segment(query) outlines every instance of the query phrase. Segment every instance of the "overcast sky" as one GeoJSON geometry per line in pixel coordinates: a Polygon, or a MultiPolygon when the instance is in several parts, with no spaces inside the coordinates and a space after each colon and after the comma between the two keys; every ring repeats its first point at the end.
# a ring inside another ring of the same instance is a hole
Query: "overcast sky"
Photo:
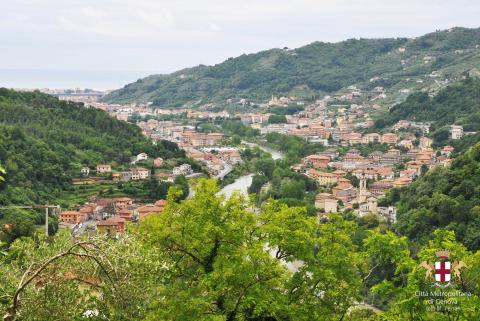
{"type": "Polygon", "coordinates": [[[416,36],[439,29],[445,29],[453,26],[480,27],[480,1],[468,0],[338,0],[334,1],[316,0],[82,0],[13,0],[2,2],[0,13],[0,69],[117,70],[133,70],[148,73],[173,71],[185,67],[201,64],[215,64],[229,57],[275,47],[298,47],[314,41],[337,41],[357,37],[377,37],[416,36]]]}

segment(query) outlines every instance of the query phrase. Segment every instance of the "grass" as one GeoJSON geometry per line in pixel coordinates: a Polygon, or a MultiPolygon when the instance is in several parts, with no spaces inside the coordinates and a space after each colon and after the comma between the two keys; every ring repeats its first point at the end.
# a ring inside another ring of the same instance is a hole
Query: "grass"
{"type": "Polygon", "coordinates": [[[74,185],[71,189],[67,191],[63,191],[59,194],[57,198],[57,202],[63,207],[74,207],[82,204],[88,201],[89,198],[93,196],[114,197],[129,196],[117,189],[116,185],[109,183],[100,183],[96,184],[74,185]],[[110,191],[113,187],[113,193],[110,191]]]}

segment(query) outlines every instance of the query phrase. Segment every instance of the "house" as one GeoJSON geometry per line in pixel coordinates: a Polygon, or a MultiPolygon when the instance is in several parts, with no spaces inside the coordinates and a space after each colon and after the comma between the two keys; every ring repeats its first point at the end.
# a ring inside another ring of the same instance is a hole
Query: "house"
{"type": "Polygon", "coordinates": [[[390,167],[376,167],[374,169],[377,175],[377,177],[392,179],[394,178],[394,173],[392,168],[390,167]]]}
{"type": "Polygon", "coordinates": [[[382,157],[383,153],[380,151],[376,151],[372,152],[372,153],[368,155],[368,158],[374,162],[374,163],[378,163],[382,157]]]}
{"type": "Polygon", "coordinates": [[[162,158],[158,157],[154,159],[153,163],[154,167],[158,167],[157,168],[162,166],[164,162],[164,160],[162,158]]]}
{"type": "Polygon", "coordinates": [[[378,212],[379,215],[383,217],[388,221],[392,223],[395,223],[396,221],[396,208],[392,206],[388,206],[390,207],[379,207],[377,208],[378,212]]]}
{"type": "Polygon", "coordinates": [[[97,174],[111,173],[110,172],[112,171],[111,166],[112,165],[106,164],[99,164],[96,166],[96,170],[97,174]]]}
{"type": "Polygon", "coordinates": [[[318,209],[322,210],[327,213],[333,212],[337,212],[338,210],[338,201],[334,198],[332,194],[328,193],[321,193],[316,196],[315,203],[315,207],[318,209]]]}
{"type": "Polygon", "coordinates": [[[431,147],[432,141],[433,143],[432,139],[428,138],[424,136],[419,139],[419,147],[422,149],[426,148],[431,147]]]}
{"type": "Polygon", "coordinates": [[[231,164],[236,164],[241,162],[241,157],[239,151],[235,149],[221,149],[218,154],[221,159],[231,164]]]}
{"type": "Polygon", "coordinates": [[[347,172],[340,170],[336,170],[332,172],[332,174],[336,175],[338,179],[342,178],[343,177],[347,174],[347,172]]]}
{"type": "Polygon", "coordinates": [[[130,172],[132,173],[132,175],[131,179],[134,180],[140,180],[140,176],[138,172],[134,171],[130,172]]]}
{"type": "Polygon", "coordinates": [[[141,153],[136,156],[136,160],[137,162],[140,161],[146,160],[148,159],[148,155],[145,153],[141,153]]]}
{"type": "Polygon", "coordinates": [[[381,141],[381,137],[380,134],[376,133],[370,133],[363,136],[362,139],[363,144],[376,143],[381,141]]]}
{"type": "Polygon", "coordinates": [[[304,158],[304,165],[307,166],[311,166],[315,168],[325,168],[327,167],[329,162],[330,162],[330,158],[326,156],[320,155],[310,155],[304,158]]]}
{"type": "Polygon", "coordinates": [[[155,205],[153,204],[148,204],[143,206],[142,206],[137,209],[137,210],[139,218],[140,219],[146,218],[145,217],[155,213],[159,213],[163,211],[164,207],[155,205]]]}
{"type": "Polygon", "coordinates": [[[190,164],[183,164],[179,166],[173,168],[173,174],[174,176],[183,175],[188,175],[193,173],[193,171],[190,164]]]}
{"type": "Polygon", "coordinates": [[[88,214],[80,212],[81,211],[63,211],[60,215],[60,221],[66,223],[80,223],[85,221],[88,220],[88,214]]]}
{"type": "Polygon", "coordinates": [[[408,149],[412,149],[413,147],[413,141],[410,139],[403,139],[405,140],[401,140],[398,144],[398,146],[400,146],[404,147],[408,149]]]}
{"type": "Polygon", "coordinates": [[[414,179],[416,178],[418,174],[416,169],[408,169],[400,171],[400,178],[405,177],[409,178],[414,179]]]}
{"type": "Polygon", "coordinates": [[[173,174],[165,173],[156,173],[155,175],[160,181],[164,181],[173,183],[174,182],[174,178],[173,174]]]}
{"type": "Polygon", "coordinates": [[[124,171],[120,173],[120,180],[123,181],[127,181],[132,180],[132,172],[130,171],[124,171]]]}
{"type": "Polygon", "coordinates": [[[119,217],[122,218],[126,221],[132,221],[134,217],[134,210],[126,208],[122,208],[118,213],[119,217]]]}
{"type": "Polygon", "coordinates": [[[372,196],[369,196],[365,201],[365,202],[359,205],[359,209],[358,213],[360,217],[362,217],[367,214],[369,213],[373,213],[377,214],[378,212],[378,201],[376,197],[372,196]]]}
{"type": "Polygon", "coordinates": [[[464,134],[462,126],[455,125],[451,125],[450,128],[451,134],[451,138],[454,140],[462,138],[464,134]]]}
{"type": "Polygon", "coordinates": [[[393,187],[393,180],[391,179],[384,179],[373,183],[368,186],[369,191],[374,195],[379,196],[381,196],[385,194],[387,190],[393,187]]]}
{"type": "Polygon", "coordinates": [[[381,142],[384,143],[393,145],[397,143],[398,139],[398,137],[396,134],[392,133],[384,133],[381,138],[381,142]]]}
{"type": "Polygon", "coordinates": [[[125,229],[125,219],[120,217],[112,217],[105,220],[97,222],[96,227],[97,225],[97,230],[99,234],[104,234],[108,235],[112,237],[116,237],[119,233],[123,233],[125,229]]]}
{"type": "Polygon", "coordinates": [[[362,142],[362,134],[354,132],[348,135],[348,142],[350,145],[361,144],[362,142]]]}
{"type": "Polygon", "coordinates": [[[120,173],[112,173],[112,181],[115,182],[119,182],[121,177],[120,173]]]}
{"type": "Polygon", "coordinates": [[[400,177],[394,180],[393,182],[393,186],[396,187],[403,187],[409,185],[412,181],[412,179],[404,176],[405,177],[400,177]]]}
{"type": "Polygon", "coordinates": [[[401,160],[400,153],[398,150],[389,150],[388,152],[383,154],[380,159],[379,162],[380,164],[385,165],[393,165],[397,163],[401,160]]]}
{"type": "Polygon", "coordinates": [[[332,188],[332,192],[334,196],[337,200],[341,200],[344,203],[348,203],[356,199],[358,194],[356,189],[350,184],[346,183],[344,183],[336,186],[332,188]]]}
{"type": "Polygon", "coordinates": [[[335,174],[326,172],[321,172],[313,169],[309,169],[306,174],[307,176],[317,180],[319,184],[323,186],[332,185],[338,182],[338,178],[335,174]]]}
{"type": "Polygon", "coordinates": [[[416,176],[419,176],[421,173],[421,169],[423,164],[420,162],[414,161],[410,161],[405,163],[405,169],[408,170],[413,170],[416,172],[416,176]]]}
{"type": "Polygon", "coordinates": [[[81,174],[84,176],[89,176],[90,170],[90,168],[88,167],[82,167],[81,170],[81,174]]]}
{"type": "Polygon", "coordinates": [[[113,199],[113,203],[116,208],[118,208],[122,209],[128,207],[128,206],[133,204],[133,200],[131,198],[127,197],[119,197],[121,198],[117,198],[113,199]]]}
{"type": "Polygon", "coordinates": [[[132,172],[132,180],[134,176],[138,179],[141,180],[148,178],[150,175],[150,170],[147,169],[142,167],[141,167],[134,169],[132,172]]]}
{"type": "Polygon", "coordinates": [[[433,151],[424,150],[416,154],[415,160],[419,163],[428,165],[433,163],[434,155],[433,151]]]}
{"type": "Polygon", "coordinates": [[[82,215],[83,214],[87,215],[87,219],[92,217],[96,215],[94,214],[97,214],[97,204],[93,203],[87,203],[79,209],[79,211],[82,215]]]}

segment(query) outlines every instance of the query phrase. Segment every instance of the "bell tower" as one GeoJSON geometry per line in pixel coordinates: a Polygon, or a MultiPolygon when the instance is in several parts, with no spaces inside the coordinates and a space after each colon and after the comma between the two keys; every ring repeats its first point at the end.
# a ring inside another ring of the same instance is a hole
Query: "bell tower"
{"type": "Polygon", "coordinates": [[[359,188],[358,203],[360,204],[366,202],[367,199],[370,193],[368,192],[367,187],[367,180],[364,172],[362,175],[360,179],[359,188]]]}

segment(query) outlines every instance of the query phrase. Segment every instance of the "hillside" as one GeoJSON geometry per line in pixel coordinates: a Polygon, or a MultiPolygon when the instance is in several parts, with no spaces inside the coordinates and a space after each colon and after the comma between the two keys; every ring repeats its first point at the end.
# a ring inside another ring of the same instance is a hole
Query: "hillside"
{"type": "Polygon", "coordinates": [[[141,152],[146,152],[152,157],[170,158],[184,155],[175,144],[164,142],[154,145],[142,135],[138,127],[112,118],[106,113],[100,110],[84,108],[82,104],[68,103],[38,92],[24,93],[0,88],[0,162],[6,171],[5,180],[0,186],[0,204],[17,203],[21,204],[47,201],[52,198],[54,192],[69,188],[73,176],[78,176],[81,166],[89,166],[93,168],[99,163],[112,163],[121,164],[129,161],[130,157],[141,152]]]}
{"type": "Polygon", "coordinates": [[[400,120],[413,120],[423,122],[432,122],[431,131],[431,135],[438,146],[450,144],[462,150],[471,145],[479,140],[479,135],[467,136],[458,141],[449,140],[449,126],[453,124],[462,125],[465,131],[470,132],[476,132],[480,131],[480,80],[475,78],[468,77],[464,80],[449,86],[439,91],[437,95],[431,97],[426,93],[421,92],[412,94],[402,103],[393,106],[385,116],[377,121],[373,130],[383,128],[394,124],[400,120]]]}
{"type": "Polygon", "coordinates": [[[455,159],[451,167],[445,168],[437,167],[418,179],[406,188],[400,189],[394,189],[388,194],[387,201],[391,204],[396,204],[398,209],[397,218],[397,228],[400,233],[405,235],[417,244],[422,244],[432,237],[434,229],[442,228],[455,231],[457,238],[469,248],[475,250],[480,249],[480,146],[479,143],[455,159]]]}
{"type": "Polygon", "coordinates": [[[243,55],[212,66],[199,66],[178,71],[168,75],[153,75],[139,80],[107,95],[103,101],[120,103],[133,102],[152,102],[157,106],[166,107],[199,104],[212,101],[223,101],[229,98],[246,98],[256,100],[263,100],[275,95],[293,95],[306,98],[314,94],[331,93],[353,84],[358,85],[367,90],[379,86],[391,89],[397,96],[399,89],[415,89],[438,86],[438,77],[456,79],[461,73],[468,71],[473,74],[479,73],[480,57],[480,29],[453,28],[449,30],[436,32],[414,39],[399,38],[393,39],[352,39],[336,43],[317,42],[295,49],[273,49],[253,54],[243,55]],[[437,71],[439,76],[430,77],[431,71],[437,71]]]}

